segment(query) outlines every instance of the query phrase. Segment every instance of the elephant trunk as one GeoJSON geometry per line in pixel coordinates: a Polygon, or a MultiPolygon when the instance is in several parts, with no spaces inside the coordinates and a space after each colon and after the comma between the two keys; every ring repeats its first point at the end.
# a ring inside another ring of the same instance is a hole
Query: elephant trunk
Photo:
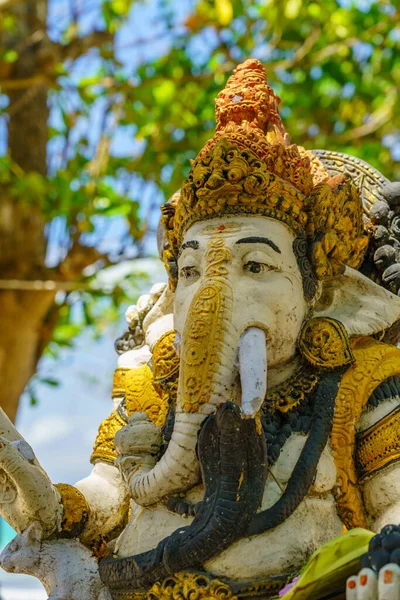
{"type": "Polygon", "coordinates": [[[135,472],[130,481],[131,494],[135,502],[143,506],[152,505],[165,497],[186,490],[196,484],[200,478],[200,469],[196,453],[198,433],[204,419],[215,412],[218,406],[227,401],[240,401],[235,397],[239,384],[239,372],[242,379],[242,410],[245,417],[253,417],[261,405],[266,392],[266,345],[264,332],[254,327],[247,329],[242,336],[231,320],[233,299],[231,287],[224,278],[217,278],[203,283],[191,303],[182,336],[180,371],[174,429],[166,452],[152,469],[146,472],[142,468],[135,472]]]}

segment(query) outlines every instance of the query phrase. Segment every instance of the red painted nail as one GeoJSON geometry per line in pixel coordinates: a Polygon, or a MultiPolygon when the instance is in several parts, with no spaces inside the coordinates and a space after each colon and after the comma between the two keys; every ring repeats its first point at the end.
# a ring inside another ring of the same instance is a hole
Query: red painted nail
{"type": "Polygon", "coordinates": [[[350,589],[354,589],[356,586],[356,582],[354,580],[350,580],[348,583],[348,588],[350,589]]]}
{"type": "Polygon", "coordinates": [[[362,575],[361,575],[360,579],[360,583],[363,587],[364,586],[367,584],[368,580],[368,576],[364,574],[362,575]]]}
{"type": "Polygon", "coordinates": [[[384,573],[383,580],[385,584],[391,584],[393,579],[393,572],[390,570],[388,569],[384,571],[384,573]]]}

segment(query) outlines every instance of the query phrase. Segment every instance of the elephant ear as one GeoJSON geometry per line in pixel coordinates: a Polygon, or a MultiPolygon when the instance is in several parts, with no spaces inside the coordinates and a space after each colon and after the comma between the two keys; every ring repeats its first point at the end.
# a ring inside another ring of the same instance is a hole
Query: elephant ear
{"type": "Polygon", "coordinates": [[[383,331],[391,326],[400,319],[400,297],[385,289],[372,281],[368,278],[352,268],[347,267],[344,274],[330,279],[324,282],[321,296],[315,308],[314,317],[330,317],[338,320],[344,325],[349,335],[371,335],[383,331]]]}

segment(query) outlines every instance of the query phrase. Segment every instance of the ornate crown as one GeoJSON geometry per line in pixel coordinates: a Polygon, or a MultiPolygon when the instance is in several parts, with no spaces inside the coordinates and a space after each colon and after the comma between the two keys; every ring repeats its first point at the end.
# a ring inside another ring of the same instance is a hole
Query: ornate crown
{"type": "Polygon", "coordinates": [[[171,265],[171,259],[176,256],[185,231],[196,221],[232,214],[260,215],[277,219],[285,223],[301,238],[307,242],[308,257],[313,265],[316,276],[321,279],[342,273],[346,265],[357,269],[361,263],[369,240],[364,231],[362,217],[363,210],[359,192],[348,175],[329,176],[320,160],[303,148],[290,143],[278,112],[279,98],[268,85],[265,70],[259,61],[250,59],[237,67],[216,100],[216,134],[206,144],[192,163],[189,175],[183,185],[179,196],[175,195],[172,202],[163,206],[163,221],[168,245],[165,258],[171,265]]]}

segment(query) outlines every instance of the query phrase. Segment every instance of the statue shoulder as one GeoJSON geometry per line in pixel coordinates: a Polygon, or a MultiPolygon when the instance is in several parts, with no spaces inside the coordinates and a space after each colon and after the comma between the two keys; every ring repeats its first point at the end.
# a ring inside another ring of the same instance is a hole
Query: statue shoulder
{"type": "Polygon", "coordinates": [[[356,444],[356,467],[359,481],[363,481],[393,464],[400,461],[400,348],[390,346],[385,348],[386,356],[390,358],[390,372],[373,390],[366,402],[357,427],[356,444]]]}
{"type": "Polygon", "coordinates": [[[147,362],[138,366],[128,368],[127,366],[117,368],[114,375],[113,390],[112,394],[114,403],[114,409],[108,417],[101,422],[94,445],[91,461],[94,464],[100,461],[104,462],[113,463],[117,457],[115,450],[114,439],[117,432],[128,423],[129,417],[135,412],[144,412],[157,426],[162,426],[167,416],[169,404],[168,399],[168,393],[159,385],[155,382],[152,371],[147,362]]]}
{"type": "Polygon", "coordinates": [[[348,528],[366,526],[366,519],[357,483],[363,475],[359,468],[359,437],[357,433],[362,425],[364,417],[369,409],[368,405],[370,398],[382,384],[386,390],[388,380],[395,376],[400,375],[400,350],[395,346],[381,342],[369,336],[359,336],[351,340],[354,361],[344,374],[340,383],[337,396],[330,442],[338,474],[338,482],[337,507],[343,521],[348,528]]]}

